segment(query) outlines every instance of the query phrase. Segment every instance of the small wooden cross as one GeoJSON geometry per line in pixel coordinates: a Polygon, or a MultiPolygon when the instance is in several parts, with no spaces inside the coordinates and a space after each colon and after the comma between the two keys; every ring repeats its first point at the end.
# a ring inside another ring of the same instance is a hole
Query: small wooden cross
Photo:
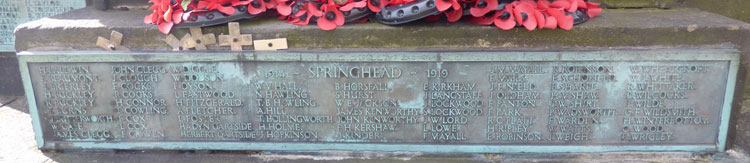
{"type": "Polygon", "coordinates": [[[185,40],[183,46],[186,47],[193,47],[197,50],[207,50],[206,45],[211,45],[216,43],[216,39],[213,33],[205,34],[203,34],[201,28],[199,27],[189,28],[190,32],[190,35],[193,37],[189,37],[188,40],[185,40]]]}
{"type": "Polygon", "coordinates": [[[254,50],[259,51],[273,51],[283,49],[287,49],[288,47],[286,38],[280,38],[276,39],[258,40],[254,40],[254,50]]]}
{"type": "Polygon", "coordinates": [[[165,41],[169,46],[173,48],[173,51],[177,51],[186,50],[191,47],[185,47],[185,42],[191,38],[190,34],[186,34],[183,38],[178,40],[174,35],[170,34],[166,37],[165,41]]]}
{"type": "Polygon", "coordinates": [[[96,45],[100,47],[110,51],[119,50],[129,50],[128,48],[121,46],[123,35],[122,33],[116,31],[112,31],[111,34],[110,39],[107,39],[100,36],[97,38],[96,45]]]}
{"type": "Polygon", "coordinates": [[[247,45],[253,45],[252,39],[252,35],[250,34],[243,34],[245,35],[240,34],[239,22],[230,22],[229,24],[228,22],[229,31],[229,35],[219,35],[219,45],[222,46],[230,46],[232,51],[240,51],[242,50],[242,46],[247,45]]]}

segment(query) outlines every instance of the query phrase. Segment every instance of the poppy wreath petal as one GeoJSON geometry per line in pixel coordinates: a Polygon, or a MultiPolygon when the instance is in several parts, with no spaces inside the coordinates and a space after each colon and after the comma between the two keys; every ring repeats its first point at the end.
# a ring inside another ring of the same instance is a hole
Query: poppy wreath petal
{"type": "Polygon", "coordinates": [[[493,24],[494,19],[496,19],[499,15],[500,12],[493,12],[495,13],[490,12],[482,16],[476,17],[470,17],[467,21],[474,24],[483,25],[489,25],[493,24]]]}
{"type": "Polygon", "coordinates": [[[356,2],[352,2],[356,5],[353,6],[356,8],[362,8],[367,6],[367,2],[366,0],[362,0],[358,2],[354,1],[356,2]]]}
{"type": "Polygon", "coordinates": [[[276,8],[277,4],[276,1],[272,0],[267,0],[269,2],[266,2],[266,0],[263,1],[265,3],[265,7],[268,9],[272,9],[276,8]]]}
{"type": "Polygon", "coordinates": [[[459,21],[463,14],[463,10],[455,10],[451,9],[444,12],[447,18],[447,21],[452,22],[454,22],[459,21]]]}
{"type": "Polygon", "coordinates": [[[583,0],[574,0],[577,1],[578,9],[586,9],[587,7],[587,5],[585,1],[583,0]]]}
{"type": "Polygon", "coordinates": [[[323,30],[332,30],[336,28],[338,26],[331,20],[329,20],[324,17],[322,17],[318,19],[317,22],[318,27],[323,30]]]}
{"type": "Polygon", "coordinates": [[[158,28],[161,33],[166,34],[170,33],[171,30],[174,24],[175,23],[169,22],[165,22],[158,24],[158,28]]]}
{"type": "Polygon", "coordinates": [[[498,4],[497,0],[479,0],[475,3],[475,7],[471,8],[470,11],[471,15],[475,17],[483,17],[483,16],[491,11],[496,9],[498,4]],[[484,4],[479,4],[482,3],[484,4]]]}
{"type": "Polygon", "coordinates": [[[587,10],[587,15],[591,18],[597,17],[602,11],[602,9],[600,8],[592,8],[587,10]]]}
{"type": "Polygon", "coordinates": [[[506,5],[505,9],[499,11],[500,14],[498,16],[493,22],[495,26],[501,29],[505,30],[509,30],[515,27],[516,26],[516,22],[514,17],[513,10],[511,6],[512,5],[506,5]]]}
{"type": "Polygon", "coordinates": [[[535,10],[534,13],[535,18],[537,22],[537,27],[540,29],[544,28],[543,27],[546,23],[546,15],[544,15],[541,11],[537,10],[535,10]]]}
{"type": "Polygon", "coordinates": [[[293,17],[290,16],[290,17],[283,21],[286,21],[284,22],[291,24],[298,25],[300,24],[296,24],[301,20],[297,19],[299,18],[293,17]]]}
{"type": "Polygon", "coordinates": [[[343,14],[338,10],[334,8],[333,10],[332,8],[332,10],[336,16],[334,20],[334,23],[338,26],[343,26],[345,22],[345,18],[343,14]]]}
{"type": "Polygon", "coordinates": [[[323,13],[320,9],[320,6],[316,6],[315,4],[311,3],[305,3],[307,4],[306,6],[308,13],[311,13],[313,17],[314,16],[318,16],[318,17],[323,15],[323,13]]]}
{"type": "Polygon", "coordinates": [[[572,28],[574,24],[574,19],[572,15],[566,15],[564,10],[562,9],[549,9],[548,12],[550,16],[555,17],[559,27],[563,29],[568,30],[572,29],[572,28]]]}
{"type": "Polygon", "coordinates": [[[556,18],[551,16],[547,16],[549,17],[546,17],[546,21],[544,27],[545,28],[552,29],[556,29],[558,25],[556,18]]]}
{"type": "Polygon", "coordinates": [[[276,3],[278,4],[276,8],[277,12],[281,15],[286,16],[290,15],[292,11],[292,6],[294,5],[294,1],[292,0],[289,0],[285,1],[280,1],[276,3]]]}
{"type": "Polygon", "coordinates": [[[300,10],[292,16],[296,17],[299,17],[303,15],[308,13],[307,10],[302,9],[300,10]]]}
{"type": "Polygon", "coordinates": [[[570,3],[568,1],[562,0],[559,0],[552,2],[550,5],[551,8],[564,9],[566,9],[570,7],[570,3]]]}
{"type": "Polygon", "coordinates": [[[159,4],[161,8],[161,10],[165,11],[169,9],[170,7],[169,3],[171,2],[168,0],[162,0],[159,4]]]}
{"type": "Polygon", "coordinates": [[[233,15],[235,13],[235,9],[232,7],[219,7],[218,10],[222,13],[228,15],[233,15]]]}
{"type": "Polygon", "coordinates": [[[172,19],[173,19],[172,21],[176,24],[180,24],[182,20],[182,16],[184,12],[180,9],[181,10],[177,10],[173,12],[172,19]]]}
{"type": "Polygon", "coordinates": [[[436,7],[439,11],[443,11],[447,10],[447,9],[452,7],[452,2],[450,1],[456,1],[454,0],[434,0],[435,2],[436,7]]]}
{"type": "Polygon", "coordinates": [[[161,21],[159,21],[162,14],[160,12],[156,11],[155,10],[153,14],[152,12],[151,23],[153,24],[157,24],[161,21]]]}
{"type": "Polygon", "coordinates": [[[461,6],[458,2],[457,0],[451,0],[451,4],[453,9],[456,10],[461,10],[461,6]]]}
{"type": "Polygon", "coordinates": [[[236,6],[246,5],[250,3],[250,1],[242,0],[243,1],[237,0],[233,0],[231,3],[233,7],[236,6]]]}
{"type": "Polygon", "coordinates": [[[526,29],[530,30],[534,30],[535,29],[537,25],[537,21],[535,19],[534,13],[534,9],[527,4],[524,3],[517,6],[515,6],[514,15],[516,18],[516,22],[519,24],[523,25],[526,29]]]}
{"type": "Polygon", "coordinates": [[[152,18],[154,14],[153,12],[152,14],[146,15],[144,18],[144,23],[148,24],[152,24],[153,20],[152,18]]]}
{"type": "Polygon", "coordinates": [[[586,2],[586,7],[584,7],[588,9],[595,8],[599,8],[600,3],[588,2],[586,2]]]}
{"type": "Polygon", "coordinates": [[[346,4],[340,7],[339,9],[342,11],[350,11],[355,7],[355,3],[346,3],[346,4]]]}
{"type": "MultiPolygon", "coordinates": [[[[372,4],[374,0],[368,0],[368,4],[367,5],[370,10],[374,12],[379,12],[381,11],[379,7],[379,6],[374,5],[372,4]]],[[[379,3],[379,2],[380,1],[376,2],[379,3]]]]}
{"type": "Polygon", "coordinates": [[[263,2],[261,1],[263,0],[250,0],[252,1],[248,4],[247,11],[249,14],[256,15],[261,13],[265,11],[266,11],[266,7],[265,7],[263,2]]]}
{"type": "Polygon", "coordinates": [[[537,8],[541,10],[545,10],[549,8],[550,8],[551,2],[550,2],[547,0],[538,0],[537,3],[537,8]]]}
{"type": "Polygon", "coordinates": [[[578,1],[576,0],[569,0],[571,4],[570,5],[568,9],[567,7],[567,11],[573,13],[571,12],[575,12],[578,8],[578,1]]]}
{"type": "Polygon", "coordinates": [[[340,13],[342,12],[338,10],[335,10],[332,12],[336,13],[336,19],[333,19],[333,24],[334,22],[337,26],[341,26],[345,24],[343,23],[347,21],[346,20],[344,17],[344,14],[340,13]]]}
{"type": "Polygon", "coordinates": [[[587,13],[590,18],[593,18],[598,16],[602,11],[602,9],[598,7],[600,3],[586,2],[587,6],[587,13]]]}

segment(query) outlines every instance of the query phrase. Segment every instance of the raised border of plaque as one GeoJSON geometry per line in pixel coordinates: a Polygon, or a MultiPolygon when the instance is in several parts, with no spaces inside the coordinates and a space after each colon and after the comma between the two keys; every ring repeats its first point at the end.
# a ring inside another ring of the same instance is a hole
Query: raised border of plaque
{"type": "Polygon", "coordinates": [[[62,51],[22,52],[18,53],[20,69],[38,147],[42,149],[110,149],[138,150],[149,149],[185,150],[284,150],[299,151],[322,150],[373,151],[452,152],[473,153],[519,153],[523,152],[544,153],[567,152],[615,152],[638,151],[667,152],[723,152],[726,147],[728,129],[740,58],[740,53],[733,49],[670,49],[666,50],[613,50],[591,51],[539,52],[297,52],[293,51],[283,52],[226,52],[192,53],[134,52],[104,52],[62,51]],[[100,62],[159,62],[163,63],[176,62],[467,62],[505,62],[594,61],[727,61],[729,66],[725,87],[718,128],[717,139],[713,145],[706,144],[690,145],[566,145],[504,145],[482,144],[471,145],[453,144],[426,144],[348,143],[266,142],[220,142],[156,141],[134,142],[49,141],[44,139],[40,111],[37,106],[37,99],[32,84],[29,68],[30,63],[100,62]]]}

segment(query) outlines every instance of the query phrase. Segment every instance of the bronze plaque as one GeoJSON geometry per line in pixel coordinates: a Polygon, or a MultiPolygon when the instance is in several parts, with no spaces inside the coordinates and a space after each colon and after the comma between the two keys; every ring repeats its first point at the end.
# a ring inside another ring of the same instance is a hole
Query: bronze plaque
{"type": "Polygon", "coordinates": [[[661,58],[649,59],[639,52],[596,53],[600,58],[584,58],[591,52],[582,54],[534,53],[540,56],[521,53],[402,53],[390,55],[391,59],[378,59],[377,53],[284,53],[226,54],[237,59],[190,59],[198,54],[181,55],[183,59],[169,59],[171,54],[126,54],[90,55],[59,62],[54,60],[28,61],[44,55],[24,55],[33,98],[38,115],[38,129],[43,141],[40,147],[53,148],[180,149],[334,150],[422,151],[435,152],[538,152],[656,150],[669,151],[680,150],[713,151],[723,150],[722,122],[726,121],[728,91],[732,89],[737,53],[713,52],[674,54],[661,58]]]}
{"type": "Polygon", "coordinates": [[[15,52],[14,47],[15,38],[14,35],[14,30],[17,25],[27,22],[55,15],[67,12],[75,9],[82,8],[86,6],[85,0],[0,0],[0,52],[10,51],[8,52],[15,52]]]}

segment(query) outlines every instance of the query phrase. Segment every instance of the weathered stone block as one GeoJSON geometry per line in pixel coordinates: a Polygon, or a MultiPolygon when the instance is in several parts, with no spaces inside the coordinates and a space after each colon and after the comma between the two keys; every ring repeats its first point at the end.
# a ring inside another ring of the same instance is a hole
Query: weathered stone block
{"type": "Polygon", "coordinates": [[[747,22],[750,22],[750,1],[744,0],[722,0],[718,1],[714,0],[682,0],[685,5],[688,6],[698,8],[703,10],[720,14],[728,17],[747,22]]]}

